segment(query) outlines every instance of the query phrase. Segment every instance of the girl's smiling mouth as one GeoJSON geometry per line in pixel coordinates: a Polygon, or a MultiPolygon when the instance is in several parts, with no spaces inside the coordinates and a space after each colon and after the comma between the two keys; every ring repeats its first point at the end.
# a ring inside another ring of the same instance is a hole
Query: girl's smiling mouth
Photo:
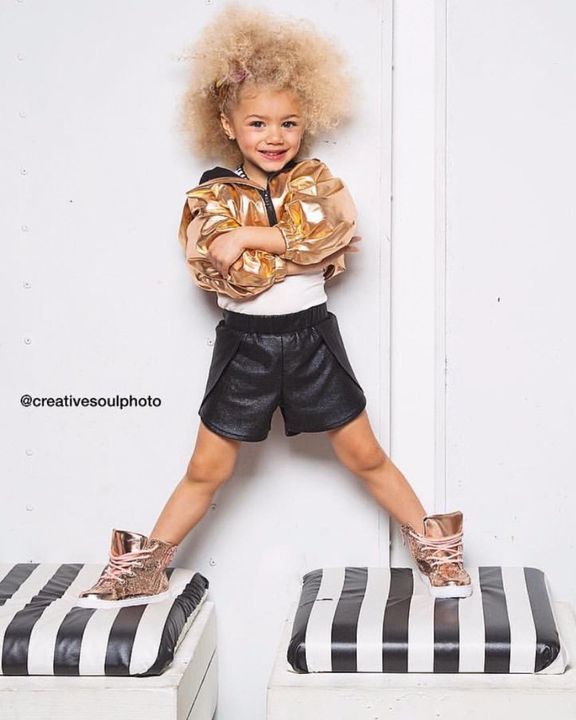
{"type": "Polygon", "coordinates": [[[269,159],[277,159],[282,157],[287,152],[286,149],[285,150],[279,151],[264,151],[260,150],[259,152],[269,159]]]}

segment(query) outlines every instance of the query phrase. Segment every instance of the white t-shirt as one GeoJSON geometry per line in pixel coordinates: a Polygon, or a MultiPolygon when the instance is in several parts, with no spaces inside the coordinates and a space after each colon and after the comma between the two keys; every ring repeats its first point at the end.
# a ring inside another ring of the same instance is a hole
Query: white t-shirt
{"type": "MultiPolygon", "coordinates": [[[[217,303],[219,307],[241,313],[264,315],[286,314],[296,312],[328,301],[324,286],[324,272],[321,270],[315,273],[292,275],[285,276],[284,280],[276,283],[264,292],[245,300],[236,300],[223,293],[217,293],[217,303]]],[[[246,177],[241,167],[234,170],[239,176],[246,177]]]]}
{"type": "Polygon", "coordinates": [[[286,276],[283,281],[278,282],[263,292],[246,300],[236,300],[225,294],[217,293],[219,307],[241,313],[265,315],[283,314],[296,312],[328,301],[324,286],[323,270],[315,273],[286,276]]]}

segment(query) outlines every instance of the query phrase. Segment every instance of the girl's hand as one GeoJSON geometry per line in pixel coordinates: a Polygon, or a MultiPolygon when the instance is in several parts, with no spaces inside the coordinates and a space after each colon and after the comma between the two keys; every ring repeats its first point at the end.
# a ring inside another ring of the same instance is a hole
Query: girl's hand
{"type": "Polygon", "coordinates": [[[212,265],[218,270],[225,279],[228,274],[229,268],[242,254],[245,248],[242,241],[241,235],[234,230],[230,230],[219,235],[212,240],[207,256],[212,265]]]}
{"type": "Polygon", "coordinates": [[[359,251],[358,247],[352,245],[352,244],[361,240],[361,236],[353,236],[349,244],[343,248],[328,256],[321,261],[311,264],[304,265],[292,262],[293,261],[286,261],[288,275],[299,274],[310,274],[325,270],[328,265],[333,264],[338,257],[344,253],[349,252],[355,253],[359,251]]]}

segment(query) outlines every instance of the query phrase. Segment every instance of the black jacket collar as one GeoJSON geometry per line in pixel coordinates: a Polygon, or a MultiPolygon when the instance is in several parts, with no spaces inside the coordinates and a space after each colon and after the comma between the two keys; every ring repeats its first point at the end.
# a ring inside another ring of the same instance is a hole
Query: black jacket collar
{"type": "MultiPolygon", "coordinates": [[[[205,182],[223,177],[240,177],[237,173],[230,169],[219,166],[205,171],[200,178],[199,185],[205,182]]],[[[295,166],[299,162],[294,158],[287,163],[278,171],[269,174],[268,177],[270,177],[289,170],[295,166]]]]}

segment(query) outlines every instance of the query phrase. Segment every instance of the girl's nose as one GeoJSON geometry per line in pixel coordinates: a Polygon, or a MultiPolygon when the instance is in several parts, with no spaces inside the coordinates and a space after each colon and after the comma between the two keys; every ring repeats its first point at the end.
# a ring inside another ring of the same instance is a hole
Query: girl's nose
{"type": "Polygon", "coordinates": [[[270,130],[267,138],[268,142],[282,142],[282,134],[280,130],[278,129],[271,128],[270,130]]]}

